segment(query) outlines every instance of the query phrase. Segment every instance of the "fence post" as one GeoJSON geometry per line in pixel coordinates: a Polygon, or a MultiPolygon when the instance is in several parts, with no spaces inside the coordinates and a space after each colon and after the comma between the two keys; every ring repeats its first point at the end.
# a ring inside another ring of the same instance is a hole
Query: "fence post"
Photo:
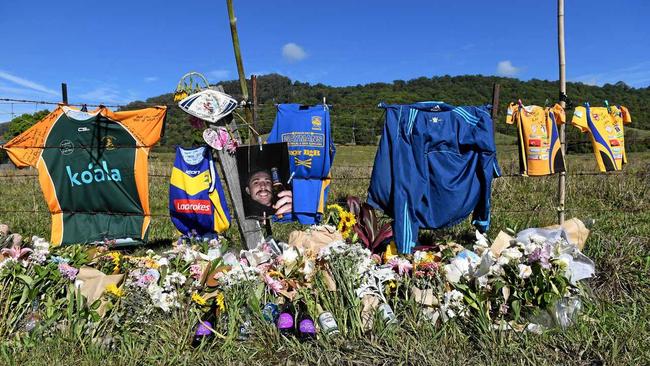
{"type": "MultiPolygon", "coordinates": [[[[558,43],[559,65],[560,102],[562,108],[566,107],[565,99],[566,95],[565,55],[564,32],[564,0],[558,0],[558,43]]],[[[558,198],[559,202],[558,207],[558,221],[561,226],[564,222],[565,216],[566,180],[566,172],[564,171],[559,173],[558,194],[558,198]]],[[[561,152],[564,156],[566,154],[565,125],[561,123],[559,133],[561,148],[561,152]]]]}
{"type": "Polygon", "coordinates": [[[67,85],[66,83],[61,83],[62,97],[62,101],[64,105],[66,105],[68,104],[68,100],[67,85]]]}

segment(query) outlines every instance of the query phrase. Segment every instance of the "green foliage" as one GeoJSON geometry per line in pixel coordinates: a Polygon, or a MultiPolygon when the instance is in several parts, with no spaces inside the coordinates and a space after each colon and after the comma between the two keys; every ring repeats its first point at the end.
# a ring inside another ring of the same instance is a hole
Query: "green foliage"
{"type": "Polygon", "coordinates": [[[24,114],[13,119],[8,123],[8,129],[4,132],[3,137],[7,141],[18,135],[32,126],[50,113],[48,110],[44,110],[31,114],[24,114]]]}
{"type": "MultiPolygon", "coordinates": [[[[439,100],[456,105],[481,105],[491,103],[493,83],[501,84],[497,132],[515,136],[515,128],[503,123],[508,103],[521,99],[526,104],[544,105],[548,101],[551,105],[558,99],[558,82],[535,79],[527,81],[510,78],[477,75],[422,77],[406,81],[397,79],[391,83],[371,83],[364,85],[337,87],[299,82],[278,74],[258,76],[258,102],[260,106],[256,112],[257,130],[262,134],[270,132],[275,116],[275,103],[289,103],[320,104],[325,96],[332,106],[331,113],[333,139],[337,143],[375,144],[383,129],[383,112],[377,106],[378,102],[397,103],[408,103],[427,100],[439,100]]],[[[567,83],[567,94],[575,106],[589,101],[593,106],[602,105],[606,99],[612,104],[626,105],[632,113],[634,128],[650,130],[650,111],[645,107],[650,99],[650,88],[631,88],[622,82],[599,87],[580,83],[567,83]]],[[[189,145],[201,142],[200,131],[189,127],[187,115],[175,106],[169,109],[167,120],[167,132],[162,146],[189,145]]],[[[585,141],[584,146],[577,145],[574,151],[590,150],[588,137],[570,126],[568,141],[585,141]]],[[[225,92],[240,100],[241,94],[238,80],[222,82],[225,92]]],[[[173,92],[147,99],[146,104],[155,103],[173,105],[173,92]]],[[[650,147],[650,142],[647,138],[638,142],[642,146],[636,147],[637,141],[629,140],[630,149],[644,150],[650,147]]],[[[127,110],[142,107],[142,101],[128,104],[127,110]]],[[[240,132],[246,137],[249,130],[242,125],[240,132]]],[[[572,112],[569,107],[569,119],[572,112]]]]}

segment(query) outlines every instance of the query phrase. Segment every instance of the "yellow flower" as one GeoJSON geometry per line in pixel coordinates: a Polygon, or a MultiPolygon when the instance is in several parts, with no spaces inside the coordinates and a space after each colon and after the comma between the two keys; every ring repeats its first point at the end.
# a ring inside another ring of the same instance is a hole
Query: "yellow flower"
{"type": "Polygon", "coordinates": [[[397,256],[398,252],[395,241],[391,241],[386,250],[383,257],[385,262],[389,261],[392,258],[397,256]]]}
{"type": "Polygon", "coordinates": [[[327,209],[329,210],[334,209],[338,212],[340,216],[344,210],[343,209],[340,205],[336,204],[330,204],[332,205],[327,205],[327,209]]]}
{"type": "Polygon", "coordinates": [[[121,256],[119,252],[111,252],[107,254],[107,255],[111,257],[111,260],[114,265],[113,270],[114,273],[119,273],[120,268],[120,264],[121,256]]]}
{"type": "Polygon", "coordinates": [[[122,297],[124,294],[123,290],[119,288],[114,284],[110,284],[105,288],[105,292],[115,296],[116,297],[122,297]]]}
{"type": "Polygon", "coordinates": [[[206,304],[206,300],[200,295],[198,293],[194,292],[191,297],[192,301],[199,305],[204,305],[206,304]]]}
{"type": "Polygon", "coordinates": [[[159,268],[159,264],[154,260],[150,258],[146,258],[144,261],[144,265],[148,268],[154,269],[158,269],[159,268]]]}
{"type": "Polygon", "coordinates": [[[355,216],[351,213],[347,211],[343,211],[341,214],[341,220],[344,224],[346,226],[351,227],[355,225],[356,224],[356,220],[355,216]]]}
{"type": "Polygon", "coordinates": [[[351,227],[347,226],[343,226],[338,230],[340,231],[343,238],[343,239],[347,239],[349,237],[352,230],[351,231],[351,227]]]}
{"type": "Polygon", "coordinates": [[[225,311],[225,306],[224,297],[223,293],[220,292],[216,295],[215,300],[216,304],[218,308],[221,312],[225,311]]]}

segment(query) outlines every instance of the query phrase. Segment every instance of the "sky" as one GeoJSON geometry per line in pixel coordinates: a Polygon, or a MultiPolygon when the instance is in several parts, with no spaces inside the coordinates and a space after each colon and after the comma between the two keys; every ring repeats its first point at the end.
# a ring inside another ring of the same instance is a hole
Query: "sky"
{"type": "MultiPolygon", "coordinates": [[[[458,0],[454,1],[334,0],[323,2],[304,0],[233,0],[246,75],[279,73],[298,81],[342,86],[444,75],[476,74],[554,80],[558,79],[557,21],[557,0],[458,0]]],[[[123,104],[174,91],[179,78],[188,71],[202,72],[212,83],[238,78],[225,0],[166,0],[0,1],[0,29],[2,49],[0,53],[0,98],[57,101],[61,99],[61,82],[67,83],[70,103],[123,104]]],[[[565,0],[566,79],[596,85],[623,81],[634,88],[650,86],[650,2],[642,0],[565,0]]],[[[43,105],[4,104],[0,101],[0,121],[9,120],[12,113],[32,113],[43,105]]]]}

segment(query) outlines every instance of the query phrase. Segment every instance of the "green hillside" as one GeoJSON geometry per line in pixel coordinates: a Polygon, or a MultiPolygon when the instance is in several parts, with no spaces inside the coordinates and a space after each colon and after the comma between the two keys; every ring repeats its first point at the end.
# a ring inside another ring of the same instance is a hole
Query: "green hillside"
{"type": "MultiPolygon", "coordinates": [[[[258,77],[258,100],[259,106],[257,124],[261,133],[269,132],[275,115],[274,104],[290,102],[310,104],[321,103],[323,97],[327,97],[327,103],[333,105],[331,110],[334,138],[337,143],[373,144],[381,133],[383,122],[382,112],[377,106],[378,102],[405,103],[427,100],[440,100],[457,105],[477,105],[490,103],[493,83],[499,83],[501,87],[497,132],[514,136],[514,128],[501,123],[508,103],[520,99],[526,104],[542,105],[556,101],[558,97],[558,82],[539,80],[522,81],[518,79],[475,75],[459,76],[422,77],[406,81],[398,79],[391,83],[373,83],[362,85],[339,87],[293,81],[282,75],[272,74],[258,77]]],[[[575,106],[588,101],[593,105],[604,105],[604,99],[613,104],[627,105],[632,114],[635,128],[650,130],[650,88],[632,88],[620,81],[614,85],[594,86],[578,83],[568,83],[566,92],[575,106]]],[[[167,135],[163,143],[168,145],[196,143],[200,141],[200,131],[189,128],[186,115],[177,108],[172,106],[168,118],[167,135]]],[[[571,150],[589,149],[587,136],[579,133],[576,129],[570,128],[566,141],[578,143],[569,145],[571,150]]],[[[128,105],[129,109],[141,107],[145,103],[173,104],[173,93],[147,99],[146,102],[135,102],[128,105]]],[[[232,80],[222,84],[227,93],[241,99],[238,81],[232,80]]],[[[644,146],[634,147],[637,142],[635,136],[629,140],[631,150],[647,149],[647,137],[638,143],[644,146]]]]}
{"type": "MultiPolygon", "coordinates": [[[[558,82],[533,79],[525,82],[518,79],[479,75],[423,77],[406,81],[396,80],[390,83],[373,83],[362,85],[339,87],[299,82],[277,74],[258,76],[258,89],[257,130],[263,134],[270,131],[275,115],[275,104],[291,102],[309,104],[322,103],[323,96],[331,106],[331,111],[334,141],[340,144],[375,144],[382,131],[383,121],[382,110],[376,107],[381,100],[391,103],[406,103],[429,100],[439,100],[456,105],[478,105],[490,103],[494,82],[501,85],[499,112],[496,129],[499,134],[515,136],[515,128],[502,122],[508,103],[520,99],[526,104],[553,104],[558,98],[558,82]]],[[[578,83],[567,83],[567,93],[573,105],[579,105],[588,101],[592,106],[603,105],[606,99],[612,104],[626,105],[631,112],[634,123],[626,131],[626,147],[631,151],[641,151],[650,148],[650,114],[650,88],[631,88],[621,81],[613,85],[595,86],[578,83]]],[[[169,93],[130,103],[123,109],[135,109],[154,104],[162,104],[171,106],[168,113],[166,133],[162,141],[163,146],[200,144],[202,130],[194,129],[187,123],[188,115],[175,106],[173,99],[173,90],[169,93]]],[[[588,135],[579,133],[577,129],[569,127],[567,135],[568,149],[575,152],[585,152],[591,149],[588,135]]],[[[8,138],[23,130],[37,119],[24,115],[13,119],[3,137],[8,138]]],[[[241,100],[238,81],[233,80],[222,83],[226,92],[241,100]]],[[[245,136],[249,130],[243,126],[241,131],[245,136]]],[[[572,109],[568,108],[568,119],[572,114],[572,109]]]]}

